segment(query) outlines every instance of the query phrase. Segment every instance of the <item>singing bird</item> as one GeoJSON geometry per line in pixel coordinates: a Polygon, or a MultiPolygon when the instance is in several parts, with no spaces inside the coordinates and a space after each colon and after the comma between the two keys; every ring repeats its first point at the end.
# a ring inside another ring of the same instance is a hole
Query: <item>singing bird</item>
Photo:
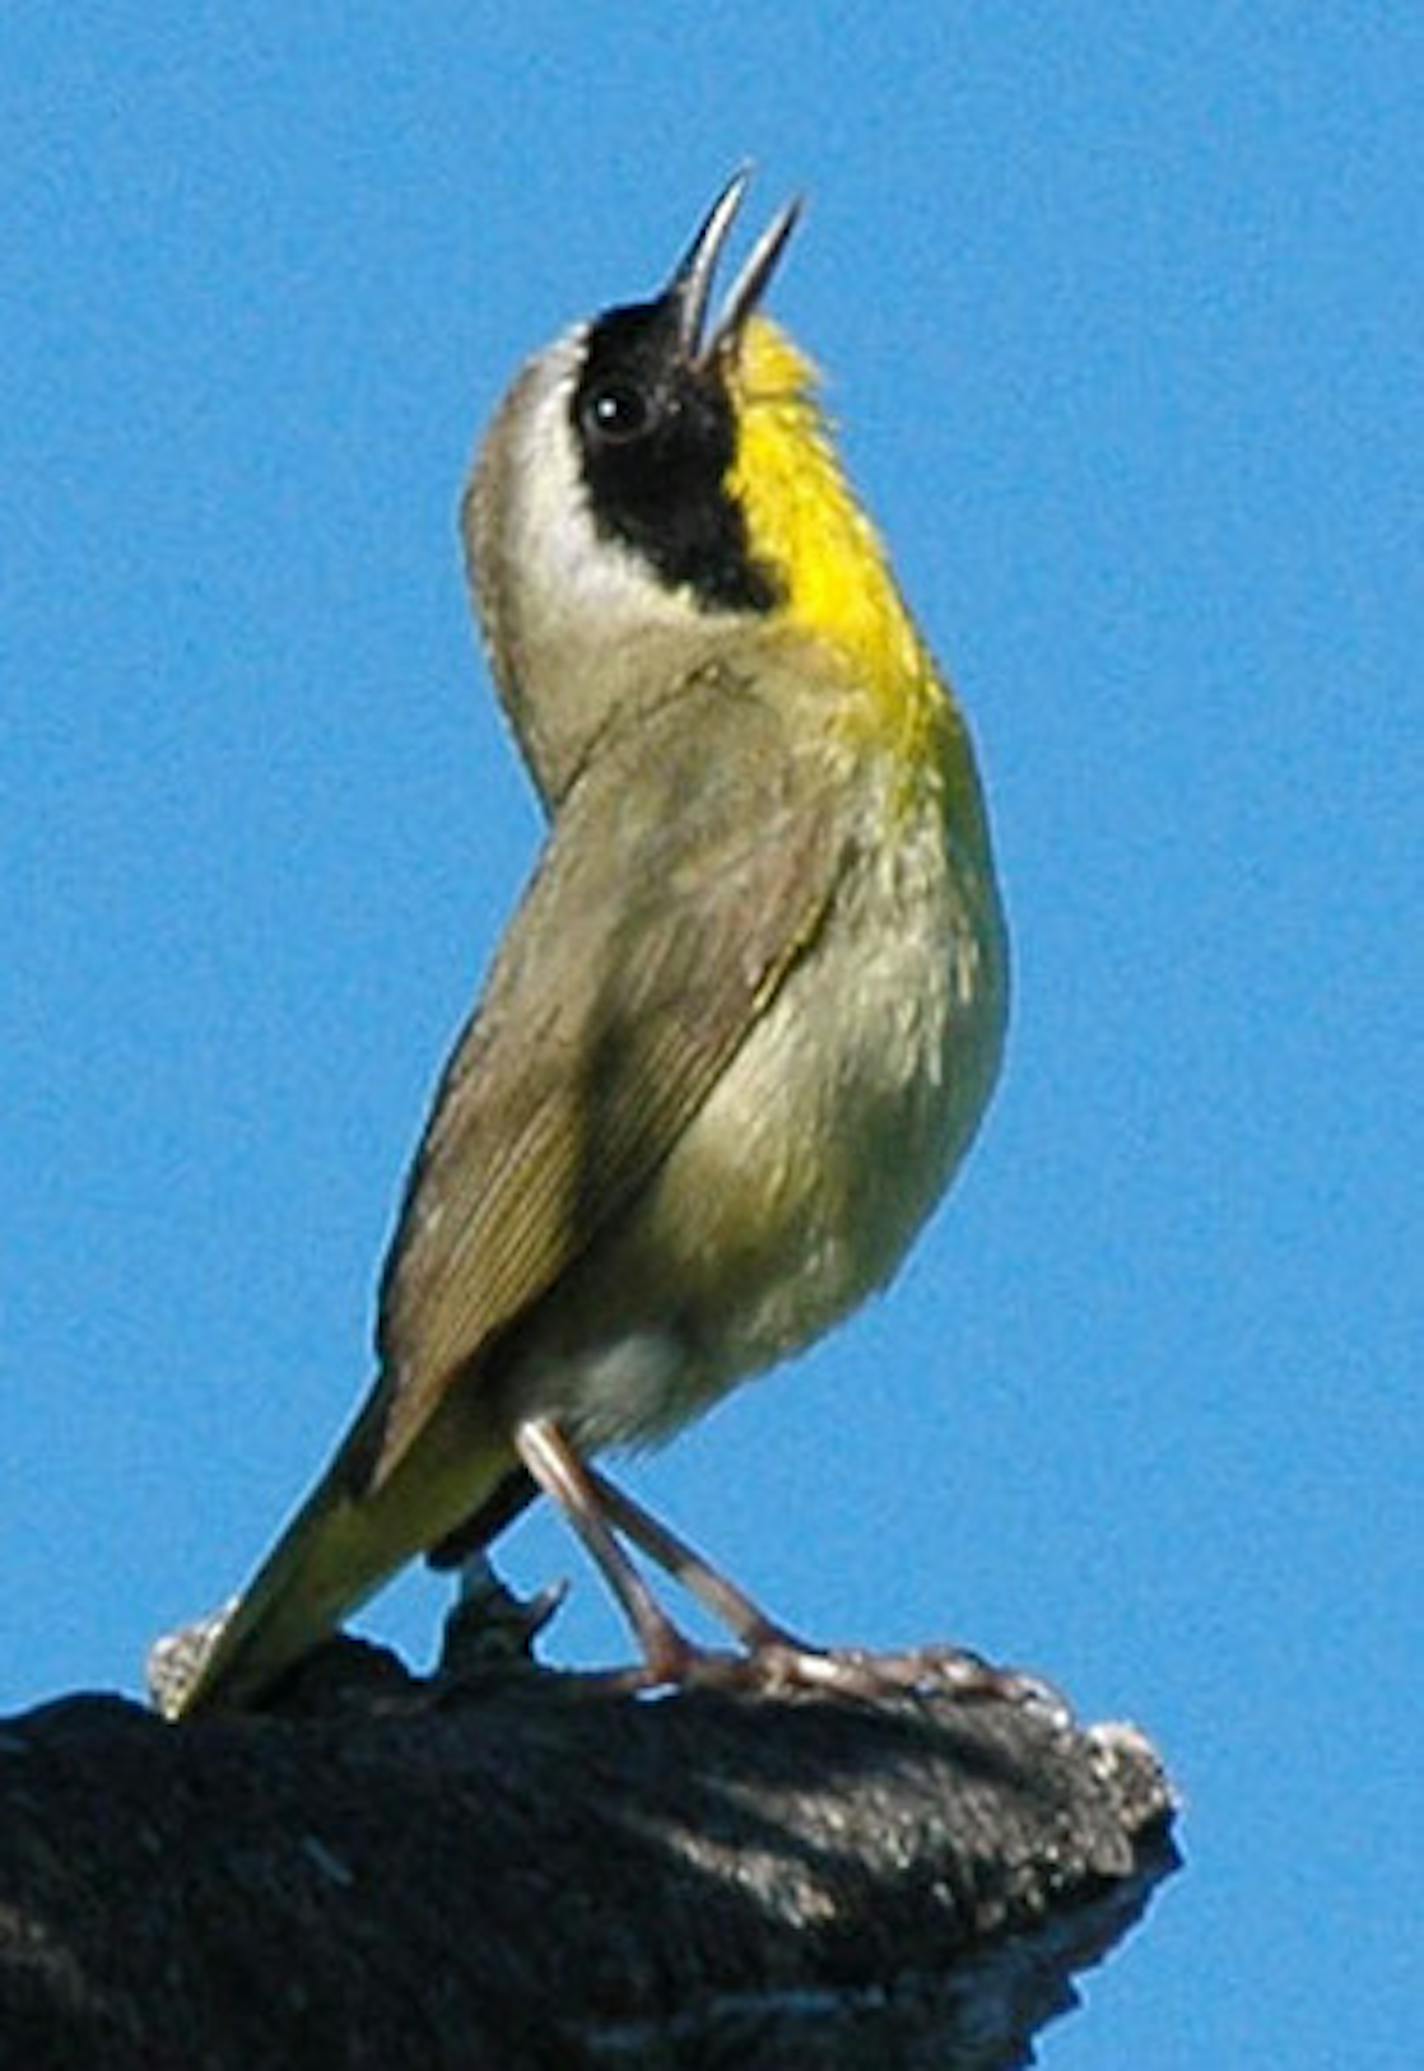
{"type": "Polygon", "coordinates": [[[1008,993],[1006,940],[983,798],[964,718],[904,603],[883,544],[846,479],[809,360],[760,307],[800,213],[794,201],[774,217],[709,323],[713,276],[747,186],[743,171],[721,192],[665,290],[582,323],[525,366],[497,413],[462,507],[468,562],[498,694],[549,818],[547,842],[436,1095],[382,1279],[375,1383],[331,1464],[251,1584],[158,1701],[174,1718],[249,1705],[404,1562],[478,1549],[541,1489],[569,1516],[610,1579],[638,1635],[649,1681],[679,1680],[704,1660],[655,1599],[622,1541],[640,1545],[728,1619],[751,1661],[823,1663],[598,1472],[592,1455],[661,1442],[743,1380],[807,1345],[888,1280],[957,1170],[999,1071],[1008,993]]]}

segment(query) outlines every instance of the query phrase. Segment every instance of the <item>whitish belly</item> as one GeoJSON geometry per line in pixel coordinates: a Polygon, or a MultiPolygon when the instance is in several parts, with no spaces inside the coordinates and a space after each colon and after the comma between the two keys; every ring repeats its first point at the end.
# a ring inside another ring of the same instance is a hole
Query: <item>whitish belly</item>
{"type": "Polygon", "coordinates": [[[1003,969],[996,915],[976,919],[949,876],[941,846],[929,837],[852,878],[822,938],[792,973],[646,1191],[565,1285],[546,1322],[537,1320],[511,1373],[516,1413],[539,1409],[559,1414],[587,1446],[647,1443],[666,1435],[734,1382],[812,1341],[891,1276],[946,1187],[975,1130],[996,1075],[1003,1022],[1003,969]]]}

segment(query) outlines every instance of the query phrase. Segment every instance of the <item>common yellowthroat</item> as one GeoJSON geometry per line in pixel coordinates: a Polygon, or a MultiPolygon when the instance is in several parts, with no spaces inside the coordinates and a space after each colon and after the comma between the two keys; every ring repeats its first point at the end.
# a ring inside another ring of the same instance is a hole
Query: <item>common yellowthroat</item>
{"type": "Polygon", "coordinates": [[[795,202],[775,216],[709,324],[712,278],[747,185],[741,172],[722,191],[664,291],[578,326],[524,368],[496,415],[462,508],[469,569],[500,698],[550,819],[545,848],[440,1085],[382,1277],[376,1380],[333,1462],[194,1667],[156,1691],[171,1717],[249,1704],[402,1564],[480,1547],[539,1489],[564,1508],[608,1574],[638,1634],[651,1680],[678,1679],[699,1659],[648,1589],[621,1541],[630,1538],[723,1613],[750,1652],[795,1649],[788,1635],[587,1463],[592,1454],[662,1441],[740,1381],[808,1344],[890,1278],[966,1152],[995,1083],[1007,1011],[1007,943],[970,737],[839,462],[811,363],[759,307],[798,218],[795,202]]]}

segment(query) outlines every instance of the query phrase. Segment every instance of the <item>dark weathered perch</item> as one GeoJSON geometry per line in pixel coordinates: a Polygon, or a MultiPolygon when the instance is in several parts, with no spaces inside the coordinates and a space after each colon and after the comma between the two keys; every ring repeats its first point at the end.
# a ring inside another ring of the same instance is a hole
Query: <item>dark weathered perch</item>
{"type": "Polygon", "coordinates": [[[694,1691],[650,1702],[613,1694],[596,1680],[510,1664],[433,1694],[382,1667],[371,1682],[284,1714],[173,1728],[120,1699],[80,1695],[0,1726],[0,2063],[32,2070],[379,2066],[381,2071],[579,2066],[1009,2066],[1026,2062],[1027,2036],[1071,2000],[1070,1973],[1112,1946],[1173,1862],[1170,1789],[1151,1747],[1128,1728],[1077,1729],[1048,1705],[944,1694],[863,1700],[694,1691]]]}

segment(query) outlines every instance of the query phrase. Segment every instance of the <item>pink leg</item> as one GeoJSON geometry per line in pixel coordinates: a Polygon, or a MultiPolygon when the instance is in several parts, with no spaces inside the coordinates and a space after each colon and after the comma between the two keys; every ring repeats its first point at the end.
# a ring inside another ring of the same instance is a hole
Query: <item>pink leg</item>
{"type": "Polygon", "coordinates": [[[521,1423],[515,1434],[515,1444],[529,1473],[573,1526],[604,1575],[633,1630],[645,1659],[648,1680],[656,1684],[684,1681],[697,1651],[670,1619],[616,1539],[603,1512],[601,1496],[579,1456],[552,1418],[539,1416],[521,1423]]]}

